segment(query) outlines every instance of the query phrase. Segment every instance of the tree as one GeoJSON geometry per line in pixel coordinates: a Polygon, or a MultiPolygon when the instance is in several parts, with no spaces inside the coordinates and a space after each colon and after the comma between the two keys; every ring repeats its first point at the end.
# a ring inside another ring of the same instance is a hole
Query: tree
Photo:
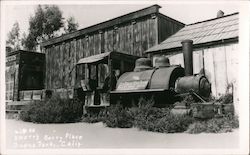
{"type": "Polygon", "coordinates": [[[7,35],[6,46],[11,48],[11,50],[17,50],[21,48],[21,44],[20,33],[19,23],[17,22],[16,21],[13,25],[12,29],[11,30],[7,35]]]}
{"type": "Polygon", "coordinates": [[[24,40],[25,47],[30,50],[34,50],[37,45],[42,42],[49,39],[54,37],[56,32],[57,31],[64,26],[63,20],[62,13],[58,6],[52,5],[53,6],[46,5],[43,7],[40,5],[38,5],[37,9],[36,7],[35,15],[30,17],[29,22],[29,33],[25,41],[24,40]]]}
{"type": "Polygon", "coordinates": [[[72,17],[69,17],[66,21],[66,26],[64,28],[65,33],[69,33],[77,30],[78,26],[79,26],[77,22],[76,22],[74,17],[70,16],[72,17]]]}

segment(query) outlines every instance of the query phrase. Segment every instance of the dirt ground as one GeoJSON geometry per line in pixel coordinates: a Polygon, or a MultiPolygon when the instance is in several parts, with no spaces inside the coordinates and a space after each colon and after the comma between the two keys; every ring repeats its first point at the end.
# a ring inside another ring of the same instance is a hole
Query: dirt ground
{"type": "Polygon", "coordinates": [[[239,129],[229,133],[211,134],[204,133],[200,134],[177,133],[173,134],[156,133],[152,132],[140,131],[135,128],[126,129],[114,128],[110,128],[106,127],[101,123],[90,124],[86,123],[51,124],[37,124],[14,120],[8,119],[6,121],[6,147],[9,149],[53,148],[200,148],[234,148],[238,147],[239,141],[239,129]]]}

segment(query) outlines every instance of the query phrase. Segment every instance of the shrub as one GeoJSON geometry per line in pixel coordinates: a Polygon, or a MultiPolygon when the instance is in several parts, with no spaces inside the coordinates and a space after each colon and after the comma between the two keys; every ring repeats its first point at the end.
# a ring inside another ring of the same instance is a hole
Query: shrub
{"type": "Polygon", "coordinates": [[[133,114],[134,120],[134,126],[142,130],[152,131],[157,132],[171,133],[176,132],[184,132],[193,121],[194,120],[192,117],[185,115],[175,115],[171,113],[169,108],[159,108],[153,107],[152,100],[144,101],[146,103],[140,105],[137,109],[132,109],[129,111],[133,111],[134,115],[133,114]]]}
{"type": "Polygon", "coordinates": [[[193,123],[194,119],[191,117],[187,115],[174,115],[170,113],[171,114],[167,116],[162,119],[159,120],[158,124],[160,124],[160,127],[164,127],[165,126],[164,130],[161,132],[170,133],[183,132],[187,130],[188,126],[192,123],[193,123]]]}
{"type": "Polygon", "coordinates": [[[137,111],[137,115],[134,116],[134,126],[144,130],[151,131],[155,131],[155,126],[156,128],[157,121],[164,117],[167,113],[164,113],[164,110],[163,110],[159,108],[144,106],[140,106],[137,111]]]}
{"type": "Polygon", "coordinates": [[[24,121],[40,123],[62,123],[79,121],[82,114],[82,104],[79,100],[73,99],[75,100],[69,99],[61,99],[58,94],[54,94],[51,99],[50,99],[43,101],[37,101],[33,102],[26,106],[20,116],[20,119],[24,121]]]}
{"type": "MultiPolygon", "coordinates": [[[[185,96],[181,102],[185,104],[187,106],[189,106],[194,103],[198,103],[197,102],[195,99],[192,95],[188,95],[186,96],[185,96]]],[[[199,99],[198,101],[200,101],[199,99]]]]}
{"type": "Polygon", "coordinates": [[[194,134],[195,133],[199,133],[203,132],[210,133],[230,132],[234,129],[239,127],[239,122],[237,117],[227,116],[225,116],[221,118],[214,118],[204,121],[197,121],[190,125],[188,128],[187,132],[190,133],[194,134]]]}
{"type": "Polygon", "coordinates": [[[194,134],[201,133],[206,131],[206,127],[203,122],[197,121],[193,123],[189,125],[189,126],[186,132],[189,133],[194,134]]]}
{"type": "Polygon", "coordinates": [[[233,103],[233,93],[228,93],[226,94],[221,96],[217,101],[221,103],[222,104],[228,104],[233,103]]]}
{"type": "Polygon", "coordinates": [[[182,132],[187,130],[188,126],[195,120],[191,117],[186,115],[175,115],[171,113],[170,114],[170,109],[164,108],[156,108],[152,107],[148,109],[139,109],[141,110],[137,116],[135,116],[134,122],[134,126],[138,127],[140,129],[150,131],[166,133],[182,132]]]}
{"type": "Polygon", "coordinates": [[[107,110],[105,109],[100,109],[102,110],[94,111],[88,111],[88,113],[82,117],[82,122],[90,123],[94,123],[101,122],[105,120],[107,110]]]}
{"type": "Polygon", "coordinates": [[[97,115],[87,115],[82,118],[82,122],[91,123],[95,123],[103,121],[103,118],[102,118],[97,115]]]}
{"type": "Polygon", "coordinates": [[[117,105],[113,105],[107,108],[106,117],[105,115],[104,123],[109,127],[116,128],[114,127],[125,128],[129,128],[133,126],[133,118],[131,114],[131,113],[128,112],[128,108],[123,107],[121,104],[115,104],[117,105]]]}

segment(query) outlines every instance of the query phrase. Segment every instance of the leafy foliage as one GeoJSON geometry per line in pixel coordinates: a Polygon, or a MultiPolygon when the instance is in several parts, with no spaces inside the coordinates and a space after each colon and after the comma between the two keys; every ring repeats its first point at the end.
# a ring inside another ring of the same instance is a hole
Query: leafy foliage
{"type": "Polygon", "coordinates": [[[128,112],[128,109],[123,107],[121,104],[116,104],[118,105],[113,105],[107,108],[106,116],[104,120],[104,123],[109,127],[116,128],[114,127],[125,128],[129,128],[133,126],[133,119],[132,115],[128,112]]]}
{"type": "Polygon", "coordinates": [[[69,33],[77,30],[77,29],[79,25],[78,24],[75,20],[75,18],[71,16],[72,17],[70,17],[66,20],[66,24],[64,28],[65,33],[69,33]]]}
{"type": "Polygon", "coordinates": [[[16,22],[13,26],[12,30],[10,31],[8,35],[8,39],[6,41],[6,45],[12,49],[10,50],[17,50],[23,48],[32,51],[37,49],[39,43],[58,36],[64,33],[69,33],[77,30],[78,26],[78,23],[76,22],[74,17],[69,17],[65,22],[61,11],[58,6],[54,5],[38,5],[35,11],[35,14],[30,16],[29,23],[29,31],[26,35],[24,32],[21,38],[20,35],[20,31],[19,24],[16,22]]]}
{"type": "Polygon", "coordinates": [[[139,128],[140,129],[150,131],[166,133],[182,132],[186,130],[187,128],[194,120],[192,117],[185,115],[175,115],[171,113],[169,108],[158,108],[150,106],[149,105],[151,104],[145,104],[137,109],[136,115],[134,115],[134,126],[139,128]]]}
{"type": "Polygon", "coordinates": [[[10,47],[12,51],[13,50],[17,50],[21,48],[21,44],[20,33],[19,23],[17,22],[15,22],[11,30],[7,35],[6,46],[10,47]]]}
{"type": "MultiPolygon", "coordinates": [[[[120,104],[116,105],[113,105],[106,109],[101,112],[103,114],[90,115],[86,116],[84,119],[85,122],[93,123],[97,122],[102,121],[109,127],[113,127],[126,128],[135,127],[142,130],[165,133],[175,133],[179,132],[198,133],[205,132],[209,133],[226,132],[232,131],[232,129],[239,127],[239,123],[237,118],[230,115],[225,116],[221,118],[214,118],[207,120],[198,120],[188,115],[182,114],[184,115],[176,115],[171,112],[171,108],[159,108],[153,107],[153,100],[146,100],[142,98],[139,100],[138,107],[134,106],[130,108],[124,107],[120,104]]],[[[193,100],[191,98],[187,98],[184,102],[188,104],[193,100]]]]}
{"type": "Polygon", "coordinates": [[[177,132],[181,132],[186,131],[186,130],[191,123],[193,123],[194,119],[192,117],[184,115],[175,115],[171,113],[169,108],[159,108],[153,107],[153,102],[152,98],[151,100],[140,99],[138,107],[132,107],[130,108],[124,107],[120,104],[109,107],[106,112],[107,115],[104,117],[103,122],[109,127],[119,127],[123,128],[132,127],[136,127],[142,130],[167,133],[177,132]]]}
{"type": "Polygon", "coordinates": [[[204,132],[209,133],[214,133],[227,132],[231,132],[233,128],[234,129],[239,127],[239,122],[237,117],[231,116],[225,116],[221,118],[214,118],[204,121],[197,121],[190,125],[188,128],[187,132],[190,133],[195,134],[204,132]]]}
{"type": "Polygon", "coordinates": [[[226,94],[221,96],[217,101],[223,104],[228,104],[233,103],[233,93],[226,93],[226,94]]]}
{"type": "Polygon", "coordinates": [[[90,111],[88,111],[88,113],[82,117],[82,121],[88,123],[93,123],[105,121],[103,120],[105,119],[107,110],[105,109],[101,109],[103,110],[99,110],[94,112],[90,111]]]}
{"type": "Polygon", "coordinates": [[[24,121],[40,123],[63,123],[79,121],[81,117],[82,113],[82,104],[79,100],[62,99],[58,96],[60,95],[53,95],[52,98],[45,101],[35,101],[34,103],[30,103],[29,105],[25,107],[24,111],[20,114],[20,119],[24,121]]]}
{"type": "Polygon", "coordinates": [[[24,42],[27,49],[32,50],[34,49],[37,44],[43,41],[54,37],[56,33],[55,32],[62,28],[64,23],[63,22],[62,13],[58,6],[52,5],[53,6],[46,5],[43,7],[40,5],[38,5],[37,9],[36,7],[35,15],[30,17],[29,22],[29,33],[27,37],[25,42],[24,42]]]}

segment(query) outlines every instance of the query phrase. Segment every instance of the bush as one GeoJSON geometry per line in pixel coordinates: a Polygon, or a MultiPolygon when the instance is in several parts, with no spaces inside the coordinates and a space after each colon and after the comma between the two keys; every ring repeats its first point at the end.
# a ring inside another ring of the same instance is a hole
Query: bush
{"type": "Polygon", "coordinates": [[[231,132],[233,128],[234,129],[239,127],[239,122],[237,117],[227,116],[225,116],[221,118],[214,118],[204,121],[197,121],[190,125],[188,128],[187,132],[190,133],[194,134],[203,132],[210,133],[216,133],[227,132],[231,132]]]}
{"type": "Polygon", "coordinates": [[[175,115],[171,113],[169,108],[159,108],[153,107],[153,102],[152,100],[144,101],[146,100],[142,100],[140,101],[145,103],[143,105],[141,102],[140,106],[136,109],[130,109],[130,111],[133,111],[134,122],[134,126],[142,130],[143,130],[166,133],[181,132],[185,131],[188,127],[193,121],[194,120],[192,117],[185,115],[175,115]]]}
{"type": "Polygon", "coordinates": [[[24,121],[40,123],[63,123],[79,121],[81,117],[82,113],[82,104],[79,100],[65,99],[61,99],[58,94],[54,94],[51,99],[50,99],[43,101],[36,101],[26,106],[20,116],[20,119],[24,121]]]}
{"type": "Polygon", "coordinates": [[[142,106],[137,109],[137,115],[134,116],[134,126],[144,130],[151,131],[155,131],[156,125],[158,121],[159,120],[164,117],[165,114],[163,110],[159,108],[144,106],[142,106]]]}
{"type": "Polygon", "coordinates": [[[197,121],[193,123],[189,125],[189,126],[186,132],[189,133],[194,134],[201,133],[206,131],[206,125],[203,124],[205,123],[198,121],[197,121]]]}
{"type": "Polygon", "coordinates": [[[171,133],[175,133],[182,132],[186,131],[189,125],[193,123],[194,119],[191,117],[187,115],[174,115],[170,113],[170,115],[164,117],[157,122],[156,128],[158,132],[171,133]]]}
{"type": "Polygon", "coordinates": [[[226,94],[221,96],[217,101],[221,103],[222,104],[228,104],[233,103],[233,93],[228,93],[226,94]]]}
{"type": "Polygon", "coordinates": [[[194,119],[192,117],[185,115],[175,115],[171,113],[170,114],[170,109],[164,108],[161,109],[152,107],[152,108],[149,109],[145,111],[142,110],[139,115],[135,117],[134,125],[140,129],[157,132],[166,133],[182,132],[186,130],[191,123],[192,123],[194,119]]]}
{"type": "Polygon", "coordinates": [[[82,122],[90,123],[94,123],[101,122],[103,121],[103,117],[102,119],[99,115],[87,115],[82,118],[82,122]]]}
{"type": "MultiPolygon", "coordinates": [[[[187,106],[189,106],[194,103],[198,103],[197,102],[196,100],[198,99],[195,100],[194,96],[192,95],[188,95],[186,96],[185,96],[181,102],[182,103],[183,103],[187,106]]],[[[198,100],[199,102],[201,101],[199,100],[198,100]]]]}
{"type": "Polygon", "coordinates": [[[82,122],[91,123],[95,123],[104,121],[106,116],[107,110],[105,109],[101,109],[103,110],[93,111],[88,111],[88,113],[82,117],[82,122]]]}
{"type": "Polygon", "coordinates": [[[114,127],[125,128],[129,128],[133,126],[133,118],[131,114],[131,113],[128,112],[128,108],[124,108],[121,104],[116,104],[118,105],[113,105],[107,108],[106,114],[105,118],[103,122],[109,127],[116,128],[114,127]]]}

